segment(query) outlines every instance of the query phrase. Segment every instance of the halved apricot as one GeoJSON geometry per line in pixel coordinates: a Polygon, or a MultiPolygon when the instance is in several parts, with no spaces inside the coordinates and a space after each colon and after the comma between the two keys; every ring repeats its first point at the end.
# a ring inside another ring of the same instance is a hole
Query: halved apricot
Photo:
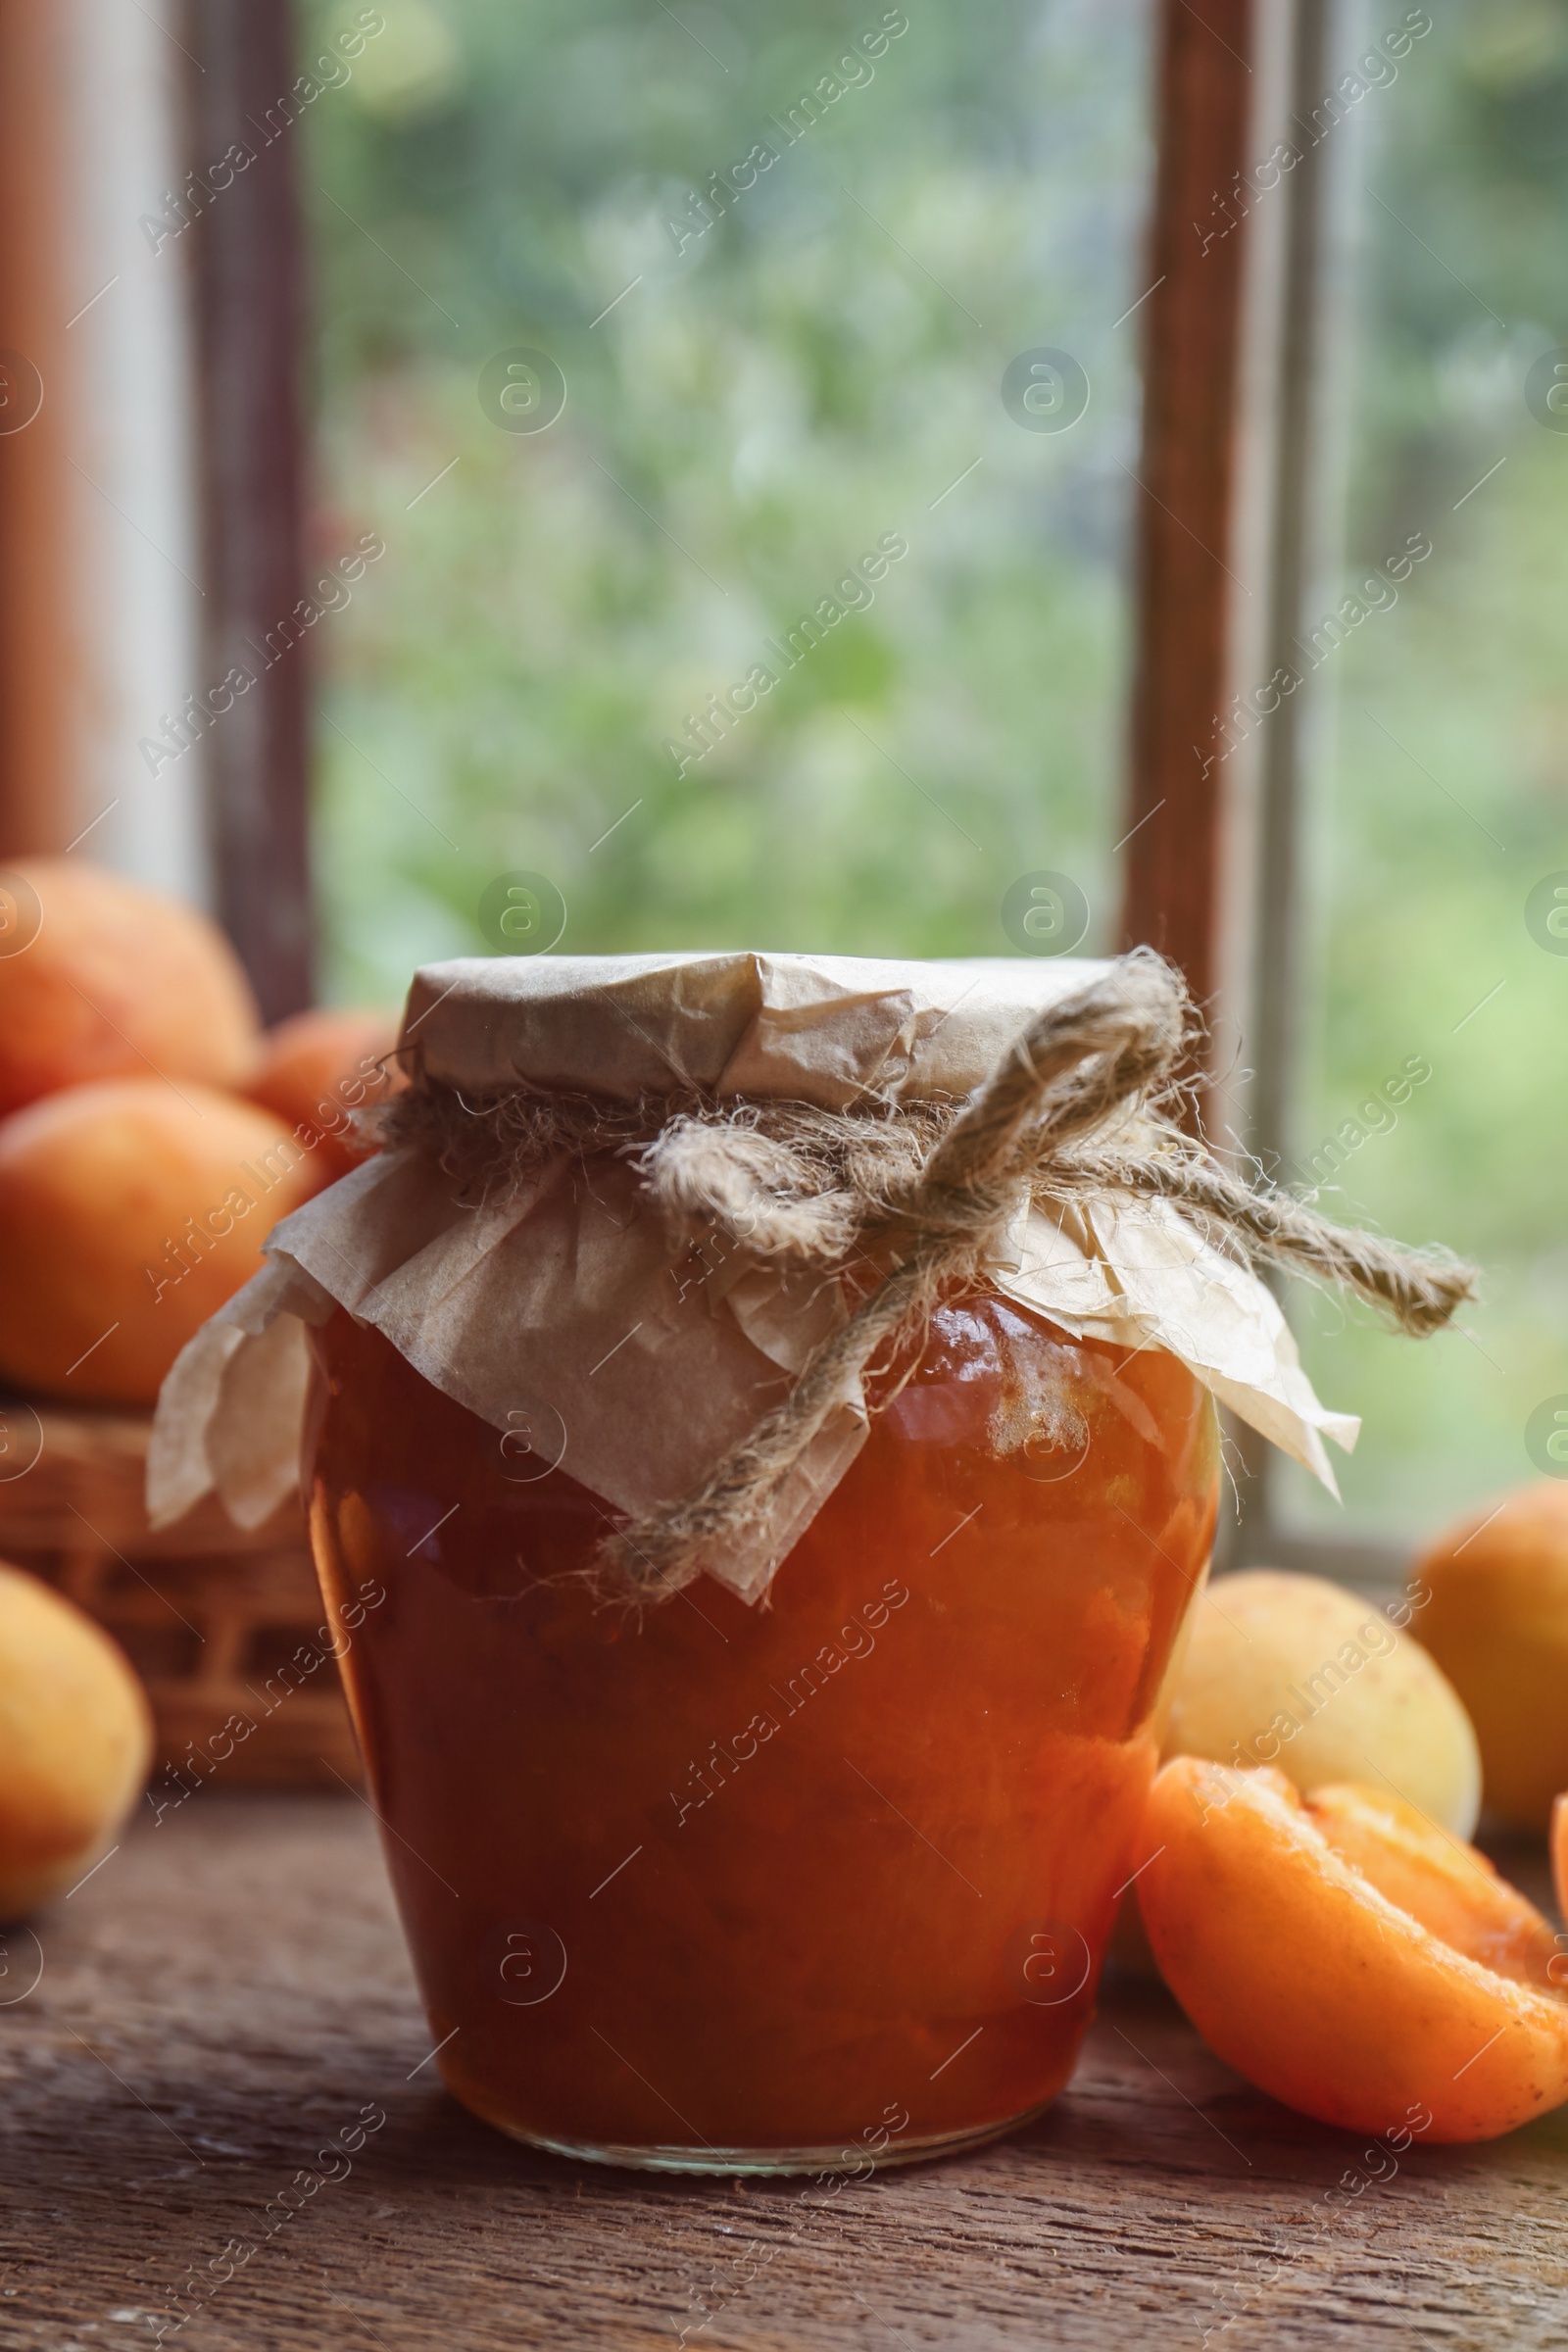
{"type": "Polygon", "coordinates": [[[1488,1858],[1464,1843],[1403,1798],[1354,1784],[1318,1789],[1306,1802],[1306,1812],[1335,1852],[1364,1876],[1384,1896],[1444,1943],[1502,1977],[1545,1990],[1555,1985],[1550,1967],[1559,1949],[1551,1928],[1529,1900],[1497,1872],[1488,1858]]]}
{"type": "MultiPolygon", "coordinates": [[[[1214,2052],[1274,2097],[1324,2122],[1377,2134],[1425,2110],[1432,2142],[1494,2137],[1568,2099],[1568,1998],[1550,1973],[1556,1945],[1550,1927],[1488,1863],[1407,1805],[1365,1788],[1336,1788],[1304,1803],[1277,1771],[1240,1771],[1186,1756],[1172,1760],[1154,1781],[1147,1826],[1152,1858],[1137,1880],[1148,1938],[1166,1983],[1214,2052]]],[[[1568,1873],[1568,1829],[1557,1846],[1568,1873]]]]}

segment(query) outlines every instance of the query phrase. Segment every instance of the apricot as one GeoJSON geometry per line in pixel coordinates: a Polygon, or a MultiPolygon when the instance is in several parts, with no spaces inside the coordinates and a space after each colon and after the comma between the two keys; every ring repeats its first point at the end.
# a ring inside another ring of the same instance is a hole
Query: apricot
{"type": "Polygon", "coordinates": [[[1437,2143],[1494,2137],[1568,2099],[1568,2003],[1550,1972],[1557,1945],[1547,1923],[1484,1861],[1401,1800],[1367,1788],[1327,1789],[1306,1801],[1272,1768],[1239,1771],[1195,1757],[1177,1757],[1156,1776],[1146,1822],[1151,1857],[1137,1880],[1144,1924],[1162,1976],[1196,2027],[1219,2056],[1270,2095],[1325,2123],[1382,2134],[1425,2114],[1424,2136],[1437,2143]]]}
{"type": "Polygon", "coordinates": [[[1568,1484],[1545,1479],[1487,1507],[1445,1535],[1417,1564],[1413,1582],[1421,1600],[1420,1637],[1459,1691],[1474,1724],[1481,1748],[1484,1802],[1502,1822],[1537,1829],[1545,1825],[1555,1792],[1568,1787],[1568,1484]]]}
{"type": "Polygon", "coordinates": [[[151,1078],[114,1080],[54,1095],[0,1123],[0,1382],[79,1401],[150,1404],[180,1348],[261,1264],[260,1248],[274,1223],[315,1190],[313,1158],[262,1109],[209,1089],[151,1078]]]}
{"type": "Polygon", "coordinates": [[[292,1016],[265,1034],[260,1066],[244,1091],[250,1100],[272,1112],[299,1135],[307,1127],[320,1138],[315,1150],[321,1182],[330,1182],[361,1164],[366,1147],[355,1148],[349,1113],[385,1098],[397,1082],[397,1067],[387,1059],[396,1047],[400,1025],[395,1015],[363,1009],[316,1009],[292,1016]]]}
{"type": "Polygon", "coordinates": [[[1459,1841],[1414,1806],[1387,1792],[1348,1785],[1320,1789],[1307,1803],[1307,1811],[1334,1852],[1361,1871],[1380,1892],[1446,1943],[1499,1974],[1544,1988],[1556,1983],[1550,1967],[1559,1949],[1552,1930],[1536,1907],[1476,1849],[1459,1841]]]}
{"type": "Polygon", "coordinates": [[[16,1919],[73,1886],[108,1845],[144,1786],[153,1757],[153,1722],[143,1689],[119,1646],[82,1610],[37,1578],[0,1562],[0,1920],[16,1919]]]}
{"type": "Polygon", "coordinates": [[[1237,1766],[1275,1764],[1304,1794],[1333,1782],[1359,1780],[1402,1794],[1456,1835],[1467,1838],[1476,1826],[1481,1777],[1476,1738],[1458,1695],[1425,1650],[1367,1600],[1320,1578],[1258,1567],[1222,1578],[1194,1615],[1191,1640],[1175,1689],[1162,1748],[1165,1757],[1186,1753],[1237,1766]]]}
{"type": "Polygon", "coordinates": [[[244,1082],[255,1061],[260,1033],[254,1000],[238,959],[220,932],[204,914],[176,901],[74,858],[24,859],[0,874],[0,1116],[77,1082],[162,1073],[223,1088],[244,1082]]]}

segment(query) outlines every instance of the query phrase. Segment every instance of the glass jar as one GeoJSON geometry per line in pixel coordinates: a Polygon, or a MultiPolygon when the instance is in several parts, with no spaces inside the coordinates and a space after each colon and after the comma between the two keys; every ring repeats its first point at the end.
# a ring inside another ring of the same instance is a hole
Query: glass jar
{"type": "Polygon", "coordinates": [[[987,1293],[940,1307],[917,1366],[883,1387],[866,1445],[755,1606],[707,1578],[654,1604],[616,1604],[585,1573],[609,1520],[588,1490],[431,1387],[379,1334],[339,1310],[316,1333],[305,1458],[313,1539],[397,1895],[447,2084],[473,2112],[525,2141],[573,2156],[670,2170],[777,2172],[836,2168],[853,2148],[892,2162],[980,2140],[1028,2119],[1063,2087],[1089,2019],[1117,1897],[1130,1871],[1179,1634],[1205,1573],[1218,1497],[1218,1435],[1209,1395],[1172,1355],[1077,1340],[987,1293]]]}

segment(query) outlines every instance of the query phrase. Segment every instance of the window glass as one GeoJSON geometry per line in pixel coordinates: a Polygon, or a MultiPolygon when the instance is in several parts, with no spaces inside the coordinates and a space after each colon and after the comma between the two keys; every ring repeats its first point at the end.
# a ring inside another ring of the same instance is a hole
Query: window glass
{"type": "Polygon", "coordinates": [[[585,951],[739,944],[871,953],[1031,953],[1111,940],[1129,653],[1128,530],[1137,445],[1139,302],[1149,182],[1149,12],[1141,0],[819,5],[382,0],[313,15],[310,48],[355,49],[302,122],[315,253],[321,561],[372,534],[385,545],[318,631],[318,858],[333,993],[395,997],[415,960],[507,945],[585,951]],[[503,940],[487,888],[516,872],[543,878],[503,940]]]}
{"type": "MultiPolygon", "coordinates": [[[[1454,1332],[1414,1348],[1321,1297],[1301,1313],[1305,1357],[1325,1396],[1366,1417],[1360,1453],[1342,1472],[1352,1519],[1410,1534],[1504,1485],[1568,1466],[1568,1247],[1563,1240],[1568,1139],[1568,689],[1561,568],[1568,528],[1568,11],[1559,0],[1473,0],[1432,15],[1392,82],[1356,99],[1366,175],[1354,206],[1360,240],[1356,327],[1348,372],[1349,483],[1342,574],[1324,609],[1339,614],[1339,640],[1314,673],[1327,725],[1316,788],[1314,1027],[1293,1172],[1325,1185],[1324,1205],[1364,1215],[1402,1239],[1442,1239],[1484,1266],[1485,1299],[1454,1332]]],[[[1313,1526],[1345,1525],[1304,1480],[1286,1472],[1288,1509],[1313,1526]]]]}

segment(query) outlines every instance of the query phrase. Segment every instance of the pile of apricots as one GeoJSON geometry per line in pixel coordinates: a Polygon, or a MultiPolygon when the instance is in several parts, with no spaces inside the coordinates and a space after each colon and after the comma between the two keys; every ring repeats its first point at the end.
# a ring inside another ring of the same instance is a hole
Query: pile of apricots
{"type": "Polygon", "coordinates": [[[201,912],[74,858],[24,861],[0,876],[0,1388],[86,1404],[149,1405],[183,1343],[261,1266],[261,1247],[279,1218],[356,1164],[351,1112],[387,1092],[397,1023],[389,1016],[361,1011],[304,1013],[265,1034],[240,963],[219,930],[201,912]]]}
{"type": "Polygon", "coordinates": [[[1171,1699],[1135,1882],[1145,1947],[1124,1916],[1117,1954],[1132,1966],[1150,1960],[1212,2049],[1247,2079],[1290,2106],[1327,2123],[1374,2133],[1418,2103],[1430,2112],[1433,2142],[1493,2138],[1568,2101],[1568,1939],[1468,1841],[1482,1807],[1503,1834],[1547,1832],[1557,1911],[1568,1908],[1568,1490],[1548,1482],[1517,1492],[1451,1531],[1419,1561],[1401,1599],[1384,1610],[1319,1579],[1260,1569],[1220,1578],[1196,1610],[1171,1699]]]}

